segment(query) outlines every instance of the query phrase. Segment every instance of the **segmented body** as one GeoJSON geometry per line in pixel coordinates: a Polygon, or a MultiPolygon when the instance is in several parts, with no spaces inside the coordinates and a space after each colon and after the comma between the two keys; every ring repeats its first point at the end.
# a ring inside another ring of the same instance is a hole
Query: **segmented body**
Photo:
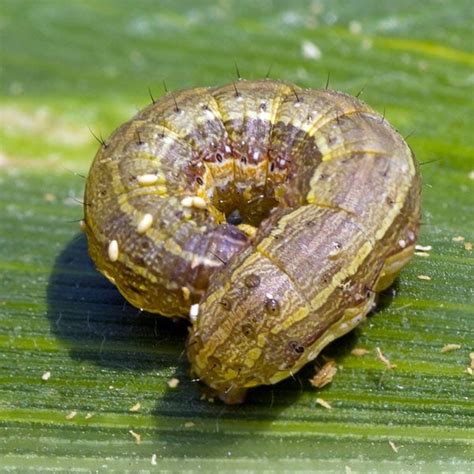
{"type": "Polygon", "coordinates": [[[91,255],[97,266],[134,306],[165,315],[192,316],[188,353],[193,373],[229,403],[241,401],[247,387],[275,383],[299,370],[308,361],[314,359],[324,346],[360,323],[373,305],[376,293],[389,285],[412,255],[418,233],[420,182],[417,164],[408,145],[384,118],[357,99],[336,91],[303,89],[273,80],[243,81],[221,87],[192,89],[169,94],[120,127],[99,150],[88,178],[85,196],[85,226],[91,255]]]}

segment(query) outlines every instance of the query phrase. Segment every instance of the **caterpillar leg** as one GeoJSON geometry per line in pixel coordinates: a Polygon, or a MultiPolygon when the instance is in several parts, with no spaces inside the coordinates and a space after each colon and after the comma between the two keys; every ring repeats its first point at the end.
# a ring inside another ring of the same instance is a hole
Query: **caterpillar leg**
{"type": "Polygon", "coordinates": [[[401,270],[409,261],[412,257],[414,253],[414,246],[410,246],[397,253],[387,258],[385,262],[374,289],[376,293],[384,290],[390,286],[398,275],[401,270]]]}

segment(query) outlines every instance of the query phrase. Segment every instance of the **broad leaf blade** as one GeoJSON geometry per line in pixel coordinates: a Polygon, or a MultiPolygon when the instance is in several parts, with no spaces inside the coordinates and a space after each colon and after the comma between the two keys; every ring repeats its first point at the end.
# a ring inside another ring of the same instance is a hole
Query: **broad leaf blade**
{"type": "Polygon", "coordinates": [[[472,257],[474,196],[473,189],[474,149],[472,145],[472,9],[469,2],[323,2],[275,2],[271,7],[257,2],[220,3],[128,2],[91,0],[79,2],[4,1],[2,5],[1,162],[0,300],[2,465],[8,469],[158,469],[198,471],[246,470],[401,471],[468,471],[472,451],[473,403],[472,377],[467,371],[473,338],[474,270],[472,257]],[[245,406],[229,407],[203,400],[190,377],[183,349],[187,331],[185,324],[144,314],[129,306],[109,283],[94,270],[76,221],[82,217],[81,201],[84,180],[67,170],[85,174],[97,147],[87,128],[105,136],[147,102],[149,85],[155,97],[161,95],[163,78],[170,89],[232,81],[234,58],[245,78],[263,77],[273,64],[271,75],[310,87],[323,87],[330,71],[330,86],[355,94],[364,88],[363,98],[405,134],[415,133],[408,139],[420,162],[438,160],[423,166],[423,230],[420,244],[433,246],[428,256],[417,256],[366,323],[328,348],[323,356],[335,358],[340,369],[332,383],[317,392],[308,382],[315,369],[312,363],[293,379],[252,391],[245,406]],[[304,41],[314,44],[322,56],[305,58],[302,53],[304,41]],[[378,347],[397,367],[389,371],[375,354],[378,347]],[[350,354],[358,346],[371,351],[361,358],[350,354]],[[174,376],[181,381],[175,390],[166,384],[174,376]],[[440,352],[446,344],[458,344],[459,350],[440,352]],[[316,403],[319,397],[332,404],[331,411],[316,403]],[[139,402],[138,412],[129,410],[139,402]]]}

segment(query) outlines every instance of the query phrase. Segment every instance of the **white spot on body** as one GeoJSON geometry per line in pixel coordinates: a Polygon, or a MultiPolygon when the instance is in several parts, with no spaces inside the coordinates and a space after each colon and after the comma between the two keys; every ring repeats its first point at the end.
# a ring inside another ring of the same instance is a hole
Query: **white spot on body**
{"type": "Polygon", "coordinates": [[[197,320],[199,313],[199,304],[194,304],[190,306],[189,317],[192,322],[194,322],[197,320]]]}
{"type": "Polygon", "coordinates": [[[143,175],[137,176],[137,180],[140,185],[143,186],[147,186],[152,185],[157,183],[159,179],[158,175],[154,174],[145,174],[143,175]]]}
{"type": "Polygon", "coordinates": [[[201,209],[205,209],[207,208],[207,204],[205,200],[202,198],[198,196],[197,196],[193,198],[193,207],[201,209]]]}
{"type": "Polygon", "coordinates": [[[139,234],[143,234],[148,230],[150,229],[153,223],[153,217],[151,214],[147,213],[142,218],[139,222],[137,226],[137,231],[139,234]]]}
{"type": "Polygon", "coordinates": [[[406,241],[402,239],[401,238],[398,242],[399,247],[402,248],[402,249],[406,247],[406,241]]]}
{"type": "Polygon", "coordinates": [[[181,200],[181,205],[184,207],[192,207],[193,201],[193,197],[191,196],[187,196],[181,200]]]}
{"type": "Polygon", "coordinates": [[[206,209],[207,207],[207,203],[202,197],[196,196],[186,196],[186,197],[182,199],[181,204],[183,207],[187,207],[189,208],[194,207],[200,209],[206,209]]]}
{"type": "Polygon", "coordinates": [[[115,263],[118,259],[119,253],[119,249],[117,240],[113,240],[109,242],[108,251],[108,256],[110,261],[115,263]]]}

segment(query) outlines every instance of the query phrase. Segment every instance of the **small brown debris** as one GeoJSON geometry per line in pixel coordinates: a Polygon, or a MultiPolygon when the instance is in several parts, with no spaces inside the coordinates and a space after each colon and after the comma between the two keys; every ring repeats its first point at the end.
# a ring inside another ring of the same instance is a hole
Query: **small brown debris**
{"type": "Polygon", "coordinates": [[[130,412],[138,412],[140,410],[141,406],[140,402],[138,402],[131,407],[129,409],[130,412]]]}
{"type": "Polygon", "coordinates": [[[178,378],[171,378],[167,383],[169,387],[170,388],[174,389],[178,387],[179,383],[180,382],[178,378]]]}
{"type": "Polygon", "coordinates": [[[129,430],[129,433],[134,437],[136,444],[140,444],[141,442],[141,435],[137,433],[132,430],[129,430]]]}
{"type": "Polygon", "coordinates": [[[398,453],[399,448],[396,446],[394,442],[390,441],[389,440],[389,444],[392,449],[395,453],[398,453]]]}
{"type": "Polygon", "coordinates": [[[396,368],[396,365],[391,363],[389,359],[383,354],[379,347],[377,347],[376,350],[378,359],[385,364],[387,368],[391,370],[392,369],[396,368]]]}
{"type": "Polygon", "coordinates": [[[440,352],[443,353],[449,352],[460,349],[461,347],[461,345],[459,344],[455,344],[452,343],[444,345],[440,352]]]}
{"type": "Polygon", "coordinates": [[[43,373],[41,377],[43,381],[45,381],[49,380],[51,376],[51,372],[49,371],[47,371],[43,373]]]}
{"type": "Polygon", "coordinates": [[[330,410],[332,407],[329,402],[321,398],[317,398],[316,400],[316,404],[317,403],[323,407],[330,410]]]}
{"type": "Polygon", "coordinates": [[[431,277],[427,275],[419,275],[416,277],[420,280],[429,281],[431,280],[431,277]]]}
{"type": "Polygon", "coordinates": [[[452,238],[452,241],[457,242],[461,242],[465,240],[465,237],[461,236],[457,236],[452,238]]]}
{"type": "Polygon", "coordinates": [[[465,242],[464,245],[465,250],[471,252],[473,248],[473,244],[470,242],[465,242]]]}
{"type": "Polygon", "coordinates": [[[65,417],[66,420],[71,420],[77,415],[77,411],[73,410],[72,411],[68,413],[65,417]]]}
{"type": "Polygon", "coordinates": [[[195,423],[191,421],[187,421],[189,422],[185,422],[184,425],[185,428],[190,428],[195,426],[195,423]]]}
{"type": "Polygon", "coordinates": [[[312,385],[317,388],[321,388],[328,384],[332,381],[334,377],[337,372],[337,369],[335,360],[328,360],[323,366],[313,377],[313,378],[309,380],[312,385]]]}
{"type": "Polygon", "coordinates": [[[363,356],[369,353],[370,353],[370,351],[364,348],[354,348],[351,352],[351,354],[358,357],[363,356]]]}

